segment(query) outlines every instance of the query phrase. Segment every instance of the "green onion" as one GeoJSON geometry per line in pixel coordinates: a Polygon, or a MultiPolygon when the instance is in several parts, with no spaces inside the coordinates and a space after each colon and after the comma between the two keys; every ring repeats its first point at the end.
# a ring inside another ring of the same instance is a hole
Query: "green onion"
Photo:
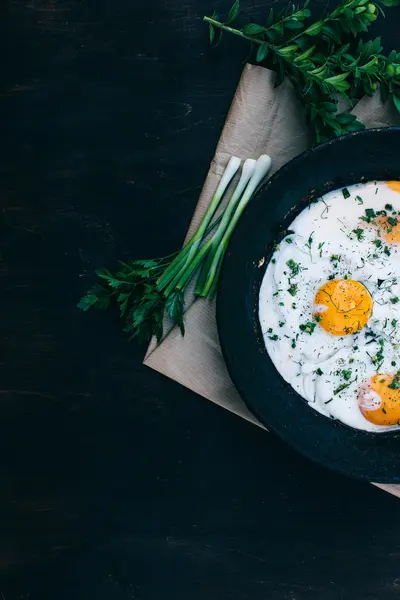
{"type": "Polygon", "coordinates": [[[229,222],[228,226],[224,230],[220,225],[214,235],[214,243],[203,265],[195,290],[195,295],[203,297],[214,296],[223,258],[226,251],[232,234],[247,205],[255,192],[268,173],[271,165],[271,161],[270,157],[266,155],[262,155],[256,162],[255,169],[253,174],[245,189],[236,209],[229,222]]]}
{"type": "Polygon", "coordinates": [[[159,278],[157,282],[158,291],[162,291],[167,295],[176,287],[180,280],[182,275],[182,269],[188,264],[196,253],[199,247],[212,218],[215,213],[229,184],[239,168],[241,162],[239,158],[235,157],[231,157],[215,193],[209,205],[197,230],[191,239],[182,249],[168,267],[159,278]]]}

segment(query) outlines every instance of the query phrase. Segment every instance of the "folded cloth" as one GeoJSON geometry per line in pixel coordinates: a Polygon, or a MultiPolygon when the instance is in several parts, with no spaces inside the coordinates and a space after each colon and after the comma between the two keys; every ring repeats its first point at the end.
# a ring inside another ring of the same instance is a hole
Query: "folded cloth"
{"type": "MultiPolygon", "coordinates": [[[[235,155],[242,159],[258,158],[260,154],[269,154],[272,159],[271,175],[286,163],[309,147],[310,140],[298,101],[290,83],[286,80],[279,86],[274,88],[276,73],[261,67],[247,64],[244,69],[220,138],[185,240],[189,239],[197,228],[231,156],[235,155]]],[[[185,336],[181,336],[179,329],[166,319],[163,339],[159,345],[152,341],[145,356],[144,364],[162,373],[226,409],[259,426],[264,427],[251,413],[237,392],[229,376],[223,358],[218,338],[215,314],[215,302],[195,298],[190,292],[186,295],[185,336]]],[[[360,100],[352,111],[370,128],[400,123],[399,116],[389,100],[384,106],[378,96],[360,100]]],[[[384,489],[400,497],[400,485],[379,485],[384,489]]]]}

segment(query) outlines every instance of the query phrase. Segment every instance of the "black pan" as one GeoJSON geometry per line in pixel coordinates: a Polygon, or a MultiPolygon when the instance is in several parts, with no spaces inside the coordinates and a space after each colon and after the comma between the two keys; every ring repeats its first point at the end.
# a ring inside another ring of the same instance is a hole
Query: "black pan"
{"type": "Polygon", "coordinates": [[[338,138],[307,151],[287,164],[274,175],[250,204],[233,236],[223,267],[218,293],[217,316],[220,341],[231,377],[246,404],[264,425],[304,455],[332,469],[352,477],[377,482],[400,483],[400,432],[373,433],[356,430],[321,415],[314,410],[282,379],[269,358],[265,348],[258,318],[258,297],[260,285],[275,242],[279,241],[294,218],[314,198],[335,189],[363,181],[400,179],[400,127],[364,131],[338,138]]]}

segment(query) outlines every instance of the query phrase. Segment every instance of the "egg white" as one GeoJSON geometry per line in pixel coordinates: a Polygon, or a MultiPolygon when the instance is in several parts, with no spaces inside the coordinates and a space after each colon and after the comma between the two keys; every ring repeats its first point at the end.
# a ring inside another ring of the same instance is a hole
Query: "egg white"
{"type": "Polygon", "coordinates": [[[400,298],[400,244],[388,244],[382,238],[380,247],[378,230],[360,219],[369,207],[377,211],[385,210],[385,205],[390,204],[395,211],[400,211],[400,194],[392,190],[383,182],[371,182],[348,187],[349,198],[340,189],[327,194],[301,212],[289,227],[290,233],[280,243],[266,269],[259,295],[259,318],[268,354],[281,375],[315,410],[328,417],[337,419],[354,428],[379,432],[400,428],[379,426],[369,422],[360,411],[357,398],[359,388],[363,381],[377,374],[377,354],[381,348],[379,340],[384,340],[378,369],[380,373],[396,373],[400,368],[400,302],[396,303],[396,298],[400,298]],[[364,285],[372,296],[373,310],[366,327],[357,334],[341,337],[332,336],[314,321],[312,311],[316,292],[329,278],[358,280],[364,285]],[[313,332],[301,331],[300,325],[315,323],[313,332]],[[300,265],[299,273],[294,274],[288,264],[288,260],[300,265]],[[351,371],[351,377],[344,380],[343,371],[351,371]],[[361,228],[363,232],[360,240],[354,231],[361,228]]]}

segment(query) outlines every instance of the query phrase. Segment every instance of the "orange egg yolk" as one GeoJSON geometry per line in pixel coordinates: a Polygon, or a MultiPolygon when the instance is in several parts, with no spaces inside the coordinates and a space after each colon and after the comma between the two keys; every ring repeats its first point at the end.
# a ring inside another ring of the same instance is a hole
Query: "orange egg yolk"
{"type": "Polygon", "coordinates": [[[391,190],[396,192],[400,193],[400,181],[393,180],[391,181],[387,181],[386,184],[391,190]]]}
{"type": "Polygon", "coordinates": [[[359,404],[360,410],[366,419],[373,424],[383,426],[388,426],[400,424],[400,388],[396,389],[392,389],[389,387],[392,383],[395,377],[394,375],[382,374],[377,374],[368,381],[362,384],[359,391],[359,404]]]}
{"type": "Polygon", "coordinates": [[[320,325],[329,333],[336,336],[342,336],[354,334],[362,329],[367,323],[371,315],[373,303],[370,294],[363,284],[354,280],[330,280],[323,285],[318,291],[315,297],[313,313],[320,325]]]}
{"type": "Polygon", "coordinates": [[[381,230],[381,234],[384,240],[388,243],[395,244],[400,242],[400,216],[395,216],[391,217],[387,216],[385,217],[380,217],[375,219],[376,223],[381,230]]]}

